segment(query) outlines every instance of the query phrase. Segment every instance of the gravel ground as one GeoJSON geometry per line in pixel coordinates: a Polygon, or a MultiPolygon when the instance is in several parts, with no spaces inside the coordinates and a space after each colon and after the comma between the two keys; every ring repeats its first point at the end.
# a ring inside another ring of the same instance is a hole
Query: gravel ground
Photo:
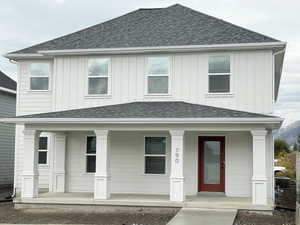
{"type": "Polygon", "coordinates": [[[276,210],[275,210],[273,215],[269,215],[259,214],[247,211],[248,210],[239,210],[239,211],[233,225],[295,225],[295,212],[290,211],[276,210]]]}
{"type": "Polygon", "coordinates": [[[122,212],[114,213],[75,213],[67,212],[69,213],[55,211],[57,212],[50,211],[48,212],[42,211],[38,211],[18,210],[14,209],[12,203],[0,203],[0,223],[9,223],[16,224],[14,223],[27,224],[88,224],[111,225],[141,225],[164,225],[172,219],[178,210],[176,209],[164,209],[162,213],[156,212],[157,213],[145,212],[141,211],[136,213],[127,212],[129,213],[122,212]]]}

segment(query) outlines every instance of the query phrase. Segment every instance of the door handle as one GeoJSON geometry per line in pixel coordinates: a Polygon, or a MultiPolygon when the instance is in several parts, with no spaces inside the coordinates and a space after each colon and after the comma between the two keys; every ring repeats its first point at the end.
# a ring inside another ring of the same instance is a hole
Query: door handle
{"type": "Polygon", "coordinates": [[[226,163],[225,165],[225,161],[224,160],[221,164],[221,168],[223,168],[224,170],[226,163]]]}

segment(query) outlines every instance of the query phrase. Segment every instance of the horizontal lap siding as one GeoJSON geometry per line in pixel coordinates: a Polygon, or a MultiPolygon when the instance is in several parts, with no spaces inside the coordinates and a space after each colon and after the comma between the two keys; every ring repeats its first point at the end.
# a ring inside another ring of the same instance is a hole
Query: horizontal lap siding
{"type": "MultiPolygon", "coordinates": [[[[111,137],[111,162],[111,176],[112,184],[111,188],[112,193],[128,193],[151,194],[168,194],[169,192],[170,148],[169,139],[168,137],[167,174],[163,175],[144,175],[144,135],[153,135],[153,133],[146,133],[142,134],[134,132],[112,132],[111,137]]],[[[93,192],[94,174],[85,174],[85,167],[86,135],[89,134],[77,133],[71,133],[68,135],[67,148],[67,191],[74,192],[93,192]]]]}
{"type": "MultiPolygon", "coordinates": [[[[12,184],[14,175],[14,160],[15,140],[15,125],[10,124],[6,124],[0,123],[0,185],[5,184],[12,184]]],[[[0,117],[10,117],[15,116],[16,112],[16,99],[15,95],[8,94],[0,91],[0,117]]]]}

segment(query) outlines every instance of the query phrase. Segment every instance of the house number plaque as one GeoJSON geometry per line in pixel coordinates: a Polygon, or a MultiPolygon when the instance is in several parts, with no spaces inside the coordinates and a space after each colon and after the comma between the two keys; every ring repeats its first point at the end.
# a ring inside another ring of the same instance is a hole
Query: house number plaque
{"type": "Polygon", "coordinates": [[[175,163],[178,164],[179,162],[179,148],[176,148],[175,155],[175,163]]]}

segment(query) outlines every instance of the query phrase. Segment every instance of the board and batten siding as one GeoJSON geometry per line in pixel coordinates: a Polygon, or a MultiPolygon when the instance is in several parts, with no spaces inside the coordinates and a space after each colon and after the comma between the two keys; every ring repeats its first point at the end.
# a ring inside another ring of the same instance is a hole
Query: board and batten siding
{"type": "MultiPolygon", "coordinates": [[[[0,123],[0,185],[11,184],[13,183],[14,171],[14,163],[15,141],[15,125],[9,124],[0,123]]],[[[12,117],[16,115],[16,95],[15,95],[0,91],[0,117],[12,117]]]]}

